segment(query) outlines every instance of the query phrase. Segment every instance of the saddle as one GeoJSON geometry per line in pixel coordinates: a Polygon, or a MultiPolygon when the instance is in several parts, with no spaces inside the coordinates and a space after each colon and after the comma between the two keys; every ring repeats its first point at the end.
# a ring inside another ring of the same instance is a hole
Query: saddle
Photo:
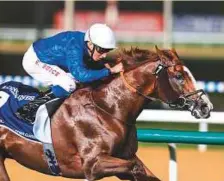
{"type": "Polygon", "coordinates": [[[0,127],[3,127],[26,139],[30,141],[41,142],[43,146],[43,151],[50,170],[52,175],[60,175],[61,172],[56,158],[55,153],[52,142],[51,133],[50,119],[54,113],[64,100],[65,99],[55,99],[50,101],[43,105],[41,105],[37,111],[36,117],[34,125],[28,123],[28,122],[18,119],[15,113],[21,107],[26,104],[30,101],[34,100],[36,97],[40,95],[40,92],[36,89],[32,87],[18,82],[11,81],[0,85],[0,127]]]}
{"type": "MultiPolygon", "coordinates": [[[[25,138],[34,141],[43,142],[46,138],[47,142],[52,141],[45,137],[41,139],[43,140],[39,140],[34,133],[40,126],[30,124],[25,121],[21,120],[17,117],[15,113],[19,108],[38,97],[41,93],[39,90],[27,85],[25,85],[19,82],[10,81],[0,85],[0,126],[4,127],[25,138]]],[[[38,132],[45,130],[47,135],[49,135],[50,129],[50,119],[61,104],[65,100],[56,98],[50,101],[40,107],[37,111],[35,122],[41,123],[42,121],[46,124],[46,120],[49,120],[49,127],[42,128],[42,130],[38,130],[38,132]]],[[[40,133],[40,135],[44,135],[43,133],[40,133]]]]}

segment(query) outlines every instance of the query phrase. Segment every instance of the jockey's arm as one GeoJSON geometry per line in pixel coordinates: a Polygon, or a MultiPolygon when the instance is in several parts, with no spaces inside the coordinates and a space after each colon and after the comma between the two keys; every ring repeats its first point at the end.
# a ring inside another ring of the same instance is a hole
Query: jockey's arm
{"type": "Polygon", "coordinates": [[[122,71],[124,71],[123,65],[122,62],[119,62],[119,63],[112,67],[107,63],[106,62],[105,67],[109,69],[112,74],[114,73],[118,73],[122,71]]]}
{"type": "Polygon", "coordinates": [[[87,68],[84,63],[83,58],[83,53],[81,49],[78,48],[80,47],[70,47],[66,54],[67,62],[68,67],[70,72],[78,82],[86,83],[101,79],[110,75],[110,73],[109,69],[105,68],[104,68],[100,70],[92,70],[87,68]]]}

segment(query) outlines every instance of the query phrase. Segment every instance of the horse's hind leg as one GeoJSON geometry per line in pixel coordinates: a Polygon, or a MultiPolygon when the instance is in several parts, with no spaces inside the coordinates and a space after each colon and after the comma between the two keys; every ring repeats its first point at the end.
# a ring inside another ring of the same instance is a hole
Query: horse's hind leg
{"type": "Polygon", "coordinates": [[[0,150],[0,181],[10,181],[9,177],[6,170],[5,165],[4,163],[5,159],[3,151],[0,150]]]}

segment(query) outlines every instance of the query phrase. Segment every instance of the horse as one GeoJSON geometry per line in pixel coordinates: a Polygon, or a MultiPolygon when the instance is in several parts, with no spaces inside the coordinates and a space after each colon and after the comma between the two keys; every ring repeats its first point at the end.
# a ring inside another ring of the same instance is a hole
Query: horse
{"type": "MultiPolygon", "coordinates": [[[[60,170],[59,176],[77,179],[86,179],[91,181],[100,179],[104,177],[115,176],[121,180],[142,181],[160,181],[136,154],[138,148],[136,124],[136,119],[143,109],[144,104],[158,99],[168,104],[173,108],[180,109],[188,109],[192,115],[198,118],[208,118],[213,107],[209,99],[203,90],[198,90],[193,76],[189,70],[180,59],[174,49],[160,50],[157,46],[155,51],[132,48],[128,50],[122,49],[118,55],[118,60],[123,62],[125,71],[120,74],[104,80],[96,86],[88,86],[76,91],[63,101],[51,118],[51,130],[53,145],[60,170]]],[[[9,181],[10,179],[4,164],[5,159],[10,158],[15,160],[26,167],[42,173],[52,175],[44,155],[43,147],[42,143],[28,140],[11,131],[5,127],[0,127],[0,181],[9,181]]]]}

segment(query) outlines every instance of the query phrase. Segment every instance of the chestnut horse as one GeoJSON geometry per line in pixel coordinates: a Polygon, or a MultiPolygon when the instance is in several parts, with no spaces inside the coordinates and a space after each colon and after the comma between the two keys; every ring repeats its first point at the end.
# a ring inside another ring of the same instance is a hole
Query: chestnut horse
{"type": "MultiPolygon", "coordinates": [[[[152,51],[135,48],[128,50],[122,50],[118,58],[123,62],[125,69],[125,73],[113,77],[104,81],[100,85],[93,87],[87,87],[78,90],[65,100],[53,115],[51,125],[53,144],[56,156],[61,172],[61,177],[74,178],[85,178],[90,181],[110,176],[116,176],[122,180],[143,181],[160,181],[143,163],[136,155],[137,150],[136,119],[141,112],[146,101],[151,101],[158,99],[176,108],[186,108],[190,111],[192,115],[198,118],[208,118],[213,106],[202,90],[197,90],[194,77],[178,58],[177,53],[173,50],[159,50],[156,46],[156,52],[152,51]]],[[[51,174],[44,156],[42,144],[24,139],[6,128],[0,126],[0,181],[10,181],[4,164],[5,158],[11,158],[23,165],[31,169],[47,174],[51,174]]]]}

